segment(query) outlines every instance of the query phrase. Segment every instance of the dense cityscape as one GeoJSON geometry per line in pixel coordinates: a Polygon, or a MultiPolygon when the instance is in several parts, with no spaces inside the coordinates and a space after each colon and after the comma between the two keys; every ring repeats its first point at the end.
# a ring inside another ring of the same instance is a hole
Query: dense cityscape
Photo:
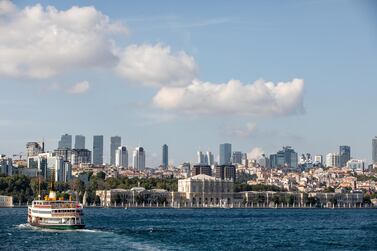
{"type": "Polygon", "coordinates": [[[232,144],[228,143],[220,144],[218,158],[211,152],[198,151],[196,163],[182,163],[177,166],[169,165],[169,147],[165,143],[161,148],[161,164],[157,167],[146,167],[147,154],[145,147],[139,146],[132,151],[122,144],[121,136],[110,137],[110,163],[104,163],[104,135],[93,135],[93,145],[90,151],[85,144],[85,135],[76,135],[73,140],[72,135],[63,134],[54,151],[46,151],[44,142],[30,142],[26,144],[25,155],[21,153],[10,156],[1,155],[0,164],[0,172],[3,178],[10,177],[26,178],[34,182],[34,191],[27,197],[24,190],[16,191],[9,188],[4,181],[0,184],[0,194],[9,196],[8,200],[3,199],[8,205],[29,203],[36,195],[36,180],[43,179],[44,192],[47,193],[48,182],[53,180],[60,185],[59,190],[63,196],[69,189],[79,191],[79,198],[86,206],[112,206],[121,205],[138,206],[142,205],[180,207],[280,207],[304,207],[308,206],[333,207],[368,207],[376,205],[377,159],[377,137],[372,139],[372,163],[367,163],[363,160],[352,158],[350,146],[341,145],[338,152],[329,153],[325,156],[306,153],[300,156],[292,147],[286,146],[271,155],[263,154],[254,159],[248,158],[247,154],[240,151],[232,151],[232,144]]]}

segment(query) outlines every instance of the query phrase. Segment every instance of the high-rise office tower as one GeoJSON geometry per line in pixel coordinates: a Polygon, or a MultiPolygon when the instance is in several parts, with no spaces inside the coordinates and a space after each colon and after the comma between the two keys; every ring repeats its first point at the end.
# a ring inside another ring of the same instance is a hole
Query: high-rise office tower
{"type": "Polygon", "coordinates": [[[141,171],[145,169],[145,151],[143,147],[136,147],[136,148],[133,153],[133,168],[137,170],[141,171]]]}
{"type": "Polygon", "coordinates": [[[326,166],[329,167],[339,167],[340,159],[340,157],[338,153],[330,153],[326,155],[326,166]]]}
{"type": "Polygon", "coordinates": [[[168,168],[168,147],[165,143],[162,147],[162,166],[166,168],[167,166],[168,168]]]}
{"type": "Polygon", "coordinates": [[[345,167],[347,163],[351,158],[351,150],[350,146],[348,146],[342,145],[344,146],[339,146],[339,166],[341,167],[345,167]]]}
{"type": "Polygon", "coordinates": [[[120,167],[127,168],[128,166],[128,152],[126,147],[125,146],[121,146],[116,150],[115,157],[115,166],[120,167]]]}
{"type": "Polygon", "coordinates": [[[322,167],[323,163],[323,156],[321,155],[315,155],[314,158],[314,162],[317,164],[321,165],[322,167]]]}
{"type": "Polygon", "coordinates": [[[204,155],[202,151],[198,151],[197,154],[197,163],[200,164],[207,164],[206,161],[205,155],[204,155]]]}
{"type": "Polygon", "coordinates": [[[298,156],[296,152],[290,146],[286,146],[281,150],[279,151],[275,154],[271,154],[270,157],[270,166],[273,168],[280,167],[297,168],[298,166],[298,156]]]}
{"type": "Polygon", "coordinates": [[[377,136],[373,138],[372,141],[372,160],[373,164],[377,163],[377,136]]]}
{"type": "Polygon", "coordinates": [[[242,156],[243,158],[242,152],[238,151],[234,151],[232,155],[232,163],[238,164],[242,164],[242,156]]]}
{"type": "Polygon", "coordinates": [[[113,165],[115,164],[115,152],[121,145],[121,137],[119,136],[114,136],[110,138],[110,164],[113,165]]]}
{"type": "Polygon", "coordinates": [[[61,149],[72,149],[72,135],[67,134],[63,134],[65,135],[62,135],[60,141],[58,143],[58,148],[61,149]]]}
{"type": "Polygon", "coordinates": [[[81,135],[76,135],[75,138],[75,149],[85,149],[85,136],[81,135]]]}
{"type": "Polygon", "coordinates": [[[29,157],[36,156],[41,153],[43,152],[43,146],[36,142],[28,142],[26,145],[26,157],[29,157]]]}
{"type": "Polygon", "coordinates": [[[230,143],[223,143],[225,144],[220,144],[219,151],[219,165],[227,165],[231,164],[232,147],[230,143]]]}
{"type": "Polygon", "coordinates": [[[103,135],[96,135],[94,136],[93,137],[93,164],[98,165],[102,165],[103,163],[103,135]]]}
{"type": "Polygon", "coordinates": [[[214,155],[209,151],[207,151],[206,153],[206,157],[207,163],[205,164],[212,165],[210,166],[214,165],[214,155]]]}

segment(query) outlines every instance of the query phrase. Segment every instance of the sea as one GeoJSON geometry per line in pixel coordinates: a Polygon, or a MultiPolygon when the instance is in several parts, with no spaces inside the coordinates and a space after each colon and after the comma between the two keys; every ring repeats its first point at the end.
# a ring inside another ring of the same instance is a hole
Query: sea
{"type": "Polygon", "coordinates": [[[157,250],[254,250],[377,250],[377,209],[371,209],[135,209],[113,208],[84,208],[86,229],[69,231],[59,230],[44,230],[30,226],[26,222],[27,208],[0,208],[0,250],[157,250]]]}

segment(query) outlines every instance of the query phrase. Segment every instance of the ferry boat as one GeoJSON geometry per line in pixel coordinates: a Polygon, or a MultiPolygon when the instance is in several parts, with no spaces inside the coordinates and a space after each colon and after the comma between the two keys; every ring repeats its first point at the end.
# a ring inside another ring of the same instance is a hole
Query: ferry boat
{"type": "Polygon", "coordinates": [[[55,175],[55,171],[53,169],[50,178],[50,190],[49,195],[45,195],[44,200],[41,200],[40,183],[40,176],[38,175],[39,190],[38,195],[38,199],[32,202],[31,206],[28,206],[28,215],[27,220],[30,225],[43,228],[56,229],[66,230],[71,229],[82,229],[85,227],[83,219],[83,205],[78,202],[72,200],[71,196],[69,196],[69,200],[64,200],[64,198],[57,198],[56,193],[54,187],[55,183],[54,179],[55,175]]]}
{"type": "Polygon", "coordinates": [[[56,198],[56,192],[50,191],[49,195],[45,196],[44,200],[34,200],[30,206],[28,206],[28,222],[31,226],[35,226],[44,228],[53,229],[65,230],[72,229],[82,229],[85,227],[83,219],[83,205],[76,201],[72,201],[70,196],[70,200],[65,200],[62,198],[56,198]]]}

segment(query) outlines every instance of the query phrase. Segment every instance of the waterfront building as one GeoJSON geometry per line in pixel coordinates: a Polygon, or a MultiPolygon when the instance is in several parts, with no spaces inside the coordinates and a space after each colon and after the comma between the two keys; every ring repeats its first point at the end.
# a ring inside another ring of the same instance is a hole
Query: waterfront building
{"type": "Polygon", "coordinates": [[[75,138],[75,149],[86,149],[85,144],[85,136],[81,135],[76,135],[75,138]]]}
{"type": "Polygon", "coordinates": [[[58,143],[58,149],[63,149],[67,148],[68,149],[72,149],[72,135],[67,134],[63,134],[65,135],[62,135],[60,141],[58,143]]]}
{"type": "Polygon", "coordinates": [[[229,180],[236,181],[236,166],[234,165],[217,165],[215,168],[215,177],[220,179],[223,180],[229,180]]]}
{"type": "Polygon", "coordinates": [[[270,164],[272,168],[281,167],[293,168],[297,168],[298,166],[298,157],[296,152],[289,146],[285,146],[282,150],[278,151],[276,154],[271,154],[270,157],[270,164]]]}
{"type": "Polygon", "coordinates": [[[41,146],[39,143],[35,142],[28,142],[26,145],[26,157],[38,156],[37,155],[44,152],[43,146],[44,144],[43,142],[41,146]]]}
{"type": "Polygon", "coordinates": [[[95,195],[98,196],[100,200],[100,205],[105,207],[118,205],[119,206],[123,205],[124,206],[136,207],[136,206],[140,207],[161,206],[168,205],[171,197],[169,191],[162,189],[155,189],[147,190],[143,187],[134,187],[130,189],[119,189],[97,190],[95,195]]]}
{"type": "Polygon", "coordinates": [[[232,145],[229,143],[223,143],[225,144],[220,144],[219,149],[219,165],[226,165],[231,164],[232,150],[232,145]]]}
{"type": "Polygon", "coordinates": [[[13,204],[13,198],[12,196],[8,196],[0,195],[0,208],[3,207],[11,207],[15,206],[13,204]]]}
{"type": "Polygon", "coordinates": [[[13,168],[12,159],[7,157],[4,155],[0,155],[0,174],[3,174],[8,176],[12,176],[13,174],[13,168]]]}
{"type": "Polygon", "coordinates": [[[178,180],[178,193],[173,193],[172,200],[172,205],[176,207],[186,206],[189,207],[215,206],[219,206],[228,205],[232,204],[234,200],[234,185],[233,181],[229,180],[224,180],[214,177],[209,176],[204,174],[200,174],[189,178],[183,179],[178,180]]]}
{"type": "Polygon", "coordinates": [[[206,153],[206,161],[207,159],[206,164],[207,164],[211,166],[215,164],[214,161],[214,154],[213,156],[212,152],[208,151],[206,153]]]}
{"type": "Polygon", "coordinates": [[[116,150],[115,159],[115,165],[116,167],[120,167],[127,168],[128,166],[128,152],[126,147],[125,146],[121,146],[116,150]]]}
{"type": "Polygon", "coordinates": [[[71,157],[70,161],[72,164],[73,165],[78,165],[84,163],[91,163],[91,151],[87,149],[72,149],[71,152],[71,157]]]}
{"type": "Polygon", "coordinates": [[[235,164],[242,164],[242,159],[243,155],[242,152],[238,151],[234,151],[232,155],[232,163],[235,164]]]}
{"type": "Polygon", "coordinates": [[[119,136],[114,136],[110,138],[110,165],[115,165],[115,153],[117,149],[121,146],[121,137],[119,136]]]}
{"type": "Polygon", "coordinates": [[[328,153],[326,156],[326,167],[339,167],[339,154],[337,153],[328,153]]]}
{"type": "Polygon", "coordinates": [[[351,159],[351,150],[350,146],[348,146],[342,145],[344,146],[339,146],[339,166],[342,167],[346,166],[347,162],[351,159]]]}
{"type": "Polygon", "coordinates": [[[93,159],[92,163],[96,165],[102,165],[103,163],[103,135],[97,135],[93,136],[93,159]]]}
{"type": "Polygon", "coordinates": [[[348,169],[350,169],[354,171],[363,172],[365,168],[365,162],[362,160],[354,159],[350,159],[352,160],[347,161],[346,165],[348,169]]]}
{"type": "Polygon", "coordinates": [[[168,145],[164,144],[162,147],[162,166],[165,168],[167,168],[169,163],[168,162],[168,145]]]}
{"type": "Polygon", "coordinates": [[[145,169],[145,160],[146,156],[145,151],[143,147],[136,147],[136,148],[133,153],[133,167],[136,171],[137,170],[141,171],[145,169]]]}
{"type": "Polygon", "coordinates": [[[191,176],[193,176],[201,174],[205,174],[209,176],[213,175],[212,174],[211,166],[204,164],[196,164],[198,165],[193,165],[193,167],[191,171],[192,172],[191,176]]]}
{"type": "Polygon", "coordinates": [[[373,163],[371,164],[376,164],[377,162],[377,136],[375,136],[372,140],[372,161],[373,163]]]}

